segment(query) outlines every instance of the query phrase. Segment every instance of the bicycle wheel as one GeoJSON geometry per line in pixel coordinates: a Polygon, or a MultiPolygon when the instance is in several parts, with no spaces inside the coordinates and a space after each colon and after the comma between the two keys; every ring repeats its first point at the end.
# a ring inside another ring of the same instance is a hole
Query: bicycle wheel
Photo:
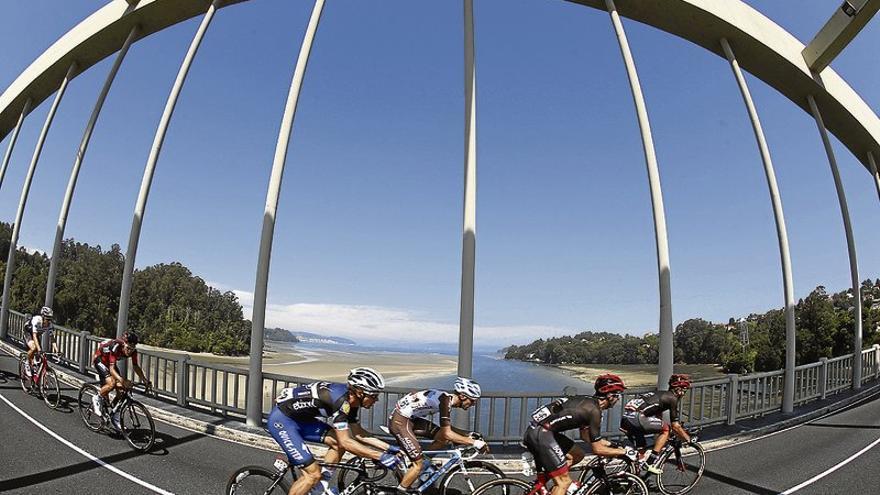
{"type": "Polygon", "coordinates": [[[61,395],[59,383],[55,371],[48,367],[40,382],[40,391],[45,403],[51,408],[53,409],[57,408],[60,403],[61,395]]]}
{"type": "Polygon", "coordinates": [[[473,494],[476,488],[484,484],[489,481],[504,478],[504,474],[502,470],[496,466],[490,463],[481,461],[464,461],[463,466],[459,465],[452,468],[441,478],[437,484],[441,495],[473,494]]]}
{"type": "Polygon", "coordinates": [[[643,480],[634,474],[627,472],[619,472],[614,474],[609,475],[604,479],[598,479],[590,486],[585,495],[648,495],[649,491],[643,480]]]}
{"type": "Polygon", "coordinates": [[[661,492],[669,495],[678,494],[684,494],[690,491],[702,477],[706,464],[705,452],[699,442],[689,446],[694,449],[694,453],[687,456],[676,455],[674,450],[667,453],[660,460],[662,468],[662,473],[658,475],[658,487],[661,492]]]}
{"type": "MultiPolygon", "coordinates": [[[[609,474],[613,474],[624,471],[636,474],[634,464],[618,458],[606,460],[603,467],[605,473],[609,474]]],[[[582,485],[589,484],[595,476],[594,468],[589,463],[579,465],[571,469],[571,478],[577,478],[582,485]]]]}
{"type": "Polygon", "coordinates": [[[402,473],[396,469],[394,471],[394,476],[387,476],[392,471],[359,457],[353,457],[343,464],[351,467],[347,469],[344,467],[336,468],[338,472],[337,479],[337,486],[340,492],[344,491],[348,487],[356,483],[367,481],[379,486],[396,486],[402,477],[402,473]],[[366,476],[361,475],[358,470],[365,470],[366,476]]]}
{"type": "Polygon", "coordinates": [[[85,424],[91,431],[99,431],[103,425],[104,421],[102,417],[94,412],[92,402],[94,397],[99,395],[99,388],[93,384],[84,384],[80,389],[78,399],[80,414],[85,424]]]}
{"type": "Polygon", "coordinates": [[[122,410],[120,419],[123,435],[131,446],[133,448],[140,451],[148,451],[153,445],[155,438],[155,428],[154,423],[149,412],[145,406],[137,401],[131,400],[122,410]]]}
{"type": "Polygon", "coordinates": [[[290,483],[284,479],[284,472],[279,477],[279,472],[256,466],[249,466],[240,469],[233,474],[228,481],[225,493],[227,495],[287,495],[290,489],[290,483]]]}
{"type": "Polygon", "coordinates": [[[533,489],[533,484],[525,481],[511,478],[503,478],[489,481],[477,487],[472,495],[526,495],[533,489]]]}
{"type": "Polygon", "coordinates": [[[27,368],[28,362],[26,353],[21,353],[19,361],[19,370],[20,384],[23,391],[27,394],[31,394],[31,388],[33,384],[32,378],[29,377],[27,373],[27,368]]]}

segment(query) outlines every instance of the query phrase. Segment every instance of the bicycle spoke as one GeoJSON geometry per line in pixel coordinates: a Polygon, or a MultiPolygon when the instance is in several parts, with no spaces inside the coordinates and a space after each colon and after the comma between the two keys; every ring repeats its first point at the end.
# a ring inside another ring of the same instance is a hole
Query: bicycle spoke
{"type": "Polygon", "coordinates": [[[94,412],[92,402],[94,396],[99,396],[99,389],[94,385],[90,384],[86,384],[81,387],[79,394],[79,408],[82,419],[88,428],[93,431],[98,431],[103,425],[103,418],[94,412]]]}
{"type": "Polygon", "coordinates": [[[41,393],[45,402],[49,407],[54,409],[57,408],[60,403],[61,396],[59,383],[55,372],[51,368],[46,370],[42,378],[40,385],[41,393]]]}
{"type": "Polygon", "coordinates": [[[235,473],[229,481],[227,486],[226,495],[287,495],[288,491],[287,484],[282,480],[277,479],[277,474],[261,468],[244,468],[235,473]]]}
{"type": "Polygon", "coordinates": [[[662,466],[663,471],[658,478],[659,487],[662,492],[668,494],[684,494],[691,490],[701,477],[705,466],[705,455],[701,447],[695,445],[696,455],[685,457],[672,454],[664,456],[662,466]]]}

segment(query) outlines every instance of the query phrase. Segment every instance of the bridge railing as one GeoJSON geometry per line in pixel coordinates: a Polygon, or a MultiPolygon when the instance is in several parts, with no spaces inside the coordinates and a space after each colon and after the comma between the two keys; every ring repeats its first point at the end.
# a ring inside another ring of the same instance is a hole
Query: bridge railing
{"type": "MultiPolygon", "coordinates": [[[[159,398],[179,405],[244,421],[248,368],[210,362],[208,356],[197,360],[185,353],[139,348],[138,353],[142,370],[152,383],[159,398]]],[[[720,378],[695,382],[680,404],[681,420],[692,425],[733,424],[739,420],[760,416],[782,410],[783,370],[742,375],[731,374],[720,378]]],[[[455,410],[455,419],[484,434],[490,441],[507,444],[519,442],[529,420],[530,412],[560,396],[562,392],[526,393],[511,391],[485,392],[469,411],[455,410]]],[[[852,387],[853,354],[800,365],[795,368],[795,405],[800,405],[839,393],[852,387]]],[[[102,338],[56,325],[56,337],[63,365],[81,373],[95,375],[91,360],[102,338]]],[[[368,430],[375,431],[385,424],[397,400],[410,389],[389,387],[379,398],[373,408],[360,411],[360,421],[368,430]]],[[[283,388],[316,381],[312,378],[263,373],[263,415],[268,416],[275,398],[283,388]]],[[[614,408],[604,412],[603,435],[620,436],[618,425],[626,402],[652,388],[633,388],[627,390],[622,399],[614,408]]],[[[861,351],[862,383],[880,379],[880,344],[861,351]]],[[[9,311],[9,337],[24,348],[26,337],[24,333],[25,315],[15,311],[9,311]]],[[[127,378],[133,378],[132,366],[127,366],[126,371],[127,378]]]]}

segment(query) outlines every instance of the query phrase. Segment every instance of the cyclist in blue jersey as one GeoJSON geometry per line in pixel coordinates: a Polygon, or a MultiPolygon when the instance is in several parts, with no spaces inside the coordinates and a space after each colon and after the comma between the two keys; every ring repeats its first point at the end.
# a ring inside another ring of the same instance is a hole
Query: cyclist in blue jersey
{"type": "Polygon", "coordinates": [[[361,367],[350,370],[346,384],[323,382],[312,383],[293,388],[284,388],[276,399],[276,404],[268,418],[268,431],[283,449],[292,465],[300,466],[303,474],[291,487],[288,495],[305,495],[321,481],[327,491],[333,474],[332,470],[320,467],[306,445],[306,441],[326,444],[329,448],[324,458],[325,463],[338,463],[345,452],[378,461],[388,468],[393,468],[400,460],[395,454],[399,450],[373,437],[358,423],[358,412],[360,408],[370,409],[385,386],[384,378],[372,368],[361,367]]]}

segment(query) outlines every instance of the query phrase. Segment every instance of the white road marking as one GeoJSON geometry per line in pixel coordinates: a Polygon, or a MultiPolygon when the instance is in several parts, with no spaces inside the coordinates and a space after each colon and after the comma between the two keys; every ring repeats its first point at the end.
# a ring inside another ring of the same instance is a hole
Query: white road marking
{"type": "Polygon", "coordinates": [[[162,489],[140,479],[109,464],[89,453],[60,436],[40,423],[16,406],[1,394],[0,398],[11,408],[32,423],[63,444],[99,465],[122,477],[127,479],[152,491],[164,495],[173,495],[173,493],[162,489]]]}
{"type": "Polygon", "coordinates": [[[821,479],[839,469],[860,456],[878,444],[880,444],[880,437],[873,442],[858,452],[836,465],[822,473],[798,485],[780,493],[780,495],[788,495],[797,491],[821,479]]]}

